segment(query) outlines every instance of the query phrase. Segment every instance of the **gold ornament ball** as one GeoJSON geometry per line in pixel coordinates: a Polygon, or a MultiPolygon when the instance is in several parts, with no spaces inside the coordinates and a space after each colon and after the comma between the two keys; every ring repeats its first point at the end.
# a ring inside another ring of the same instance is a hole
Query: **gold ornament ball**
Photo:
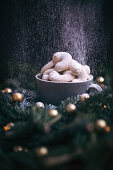
{"type": "Polygon", "coordinates": [[[105,130],[108,134],[111,130],[110,126],[106,126],[105,129],[105,130]]]}
{"type": "Polygon", "coordinates": [[[14,151],[17,152],[23,151],[23,147],[21,146],[16,146],[15,148],[14,146],[14,151]]]}
{"type": "Polygon", "coordinates": [[[12,123],[9,123],[3,127],[4,131],[8,131],[9,130],[13,127],[14,127],[14,123],[10,122],[12,123]]]}
{"type": "Polygon", "coordinates": [[[38,149],[37,148],[36,153],[40,156],[44,156],[48,154],[48,149],[46,147],[42,147],[38,149]]]}
{"type": "Polygon", "coordinates": [[[20,102],[24,99],[23,98],[22,94],[18,93],[15,93],[12,98],[12,101],[15,102],[20,102]]]}
{"type": "Polygon", "coordinates": [[[66,107],[66,111],[69,113],[74,113],[72,112],[76,111],[76,106],[73,104],[68,104],[66,107]]]}
{"type": "Polygon", "coordinates": [[[49,110],[48,111],[48,115],[52,117],[54,117],[58,116],[59,113],[58,112],[56,109],[51,109],[49,110]]]}
{"type": "Polygon", "coordinates": [[[44,104],[42,102],[38,102],[37,101],[36,106],[37,109],[44,108],[44,104]]]}
{"type": "Polygon", "coordinates": [[[103,83],[104,82],[104,78],[101,76],[97,78],[96,81],[98,83],[103,83]]]}
{"type": "Polygon", "coordinates": [[[4,93],[12,93],[12,90],[9,88],[5,88],[5,89],[1,91],[4,93]]]}
{"type": "Polygon", "coordinates": [[[4,131],[6,131],[10,130],[10,129],[7,125],[3,127],[4,131]]]}
{"type": "Polygon", "coordinates": [[[81,95],[80,100],[81,101],[83,102],[84,101],[90,97],[89,94],[85,93],[81,95]]]}
{"type": "Polygon", "coordinates": [[[99,129],[105,129],[107,125],[106,121],[102,119],[100,119],[96,121],[96,128],[99,129]]]}

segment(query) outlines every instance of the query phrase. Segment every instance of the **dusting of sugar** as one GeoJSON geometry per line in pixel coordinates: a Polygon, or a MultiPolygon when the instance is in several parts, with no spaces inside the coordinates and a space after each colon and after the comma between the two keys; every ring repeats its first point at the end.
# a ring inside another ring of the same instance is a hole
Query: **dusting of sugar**
{"type": "Polygon", "coordinates": [[[58,51],[64,51],[68,52],[78,61],[82,64],[88,64],[91,68],[91,73],[96,76],[96,75],[101,74],[102,70],[105,65],[107,56],[107,38],[105,34],[103,26],[102,7],[102,0],[95,1],[93,0],[86,1],[80,0],[77,1],[73,0],[60,0],[62,1],[42,0],[37,1],[35,0],[30,0],[29,3],[22,2],[18,1],[14,1],[12,26],[13,29],[11,34],[12,38],[10,46],[10,51],[8,55],[11,56],[10,61],[12,64],[12,69],[16,65],[18,66],[11,70],[10,72],[11,77],[17,76],[20,81],[22,80],[28,82],[34,81],[34,76],[47,62],[51,60],[53,54],[58,51]]]}

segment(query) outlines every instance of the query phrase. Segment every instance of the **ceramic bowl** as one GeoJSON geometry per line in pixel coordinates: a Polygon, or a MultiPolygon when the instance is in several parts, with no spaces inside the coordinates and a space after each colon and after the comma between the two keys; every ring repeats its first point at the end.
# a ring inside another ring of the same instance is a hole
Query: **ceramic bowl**
{"type": "Polygon", "coordinates": [[[60,103],[62,99],[63,100],[66,99],[68,97],[76,95],[80,95],[84,93],[90,88],[94,88],[98,91],[100,92],[102,90],[101,87],[96,84],[92,84],[93,80],[93,76],[91,75],[90,74],[90,79],[86,81],[82,82],[61,82],[49,81],[43,80],[41,79],[42,75],[40,73],[35,76],[36,77],[37,93],[39,94],[40,98],[41,101],[45,103],[50,104],[56,105],[60,103]]]}

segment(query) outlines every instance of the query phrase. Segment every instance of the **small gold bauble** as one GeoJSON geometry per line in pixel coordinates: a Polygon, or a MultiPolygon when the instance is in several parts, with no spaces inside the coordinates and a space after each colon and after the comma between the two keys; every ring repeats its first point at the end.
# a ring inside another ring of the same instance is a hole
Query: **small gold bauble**
{"type": "Polygon", "coordinates": [[[46,147],[42,147],[38,149],[37,148],[36,153],[40,156],[44,156],[48,154],[48,149],[46,147]]]}
{"type": "Polygon", "coordinates": [[[58,116],[59,113],[58,112],[56,109],[52,109],[48,110],[48,115],[54,117],[58,116]]]}
{"type": "Polygon", "coordinates": [[[103,83],[104,82],[104,78],[101,76],[97,78],[96,81],[98,83],[103,83]]]}
{"type": "Polygon", "coordinates": [[[10,129],[7,125],[3,127],[4,131],[8,131],[10,129]]]}
{"type": "Polygon", "coordinates": [[[108,107],[105,105],[102,107],[105,109],[108,107]]]}
{"type": "Polygon", "coordinates": [[[107,106],[105,105],[103,105],[102,110],[108,109],[107,108],[107,106]]]}
{"type": "Polygon", "coordinates": [[[23,147],[21,146],[16,146],[15,148],[14,146],[14,151],[17,152],[23,151],[23,147]]]}
{"type": "Polygon", "coordinates": [[[1,91],[4,93],[12,93],[12,90],[9,88],[5,88],[5,89],[1,91]]]}
{"type": "Polygon", "coordinates": [[[12,98],[12,101],[15,102],[20,102],[24,99],[23,98],[22,94],[18,93],[15,93],[12,98]]]}
{"type": "Polygon", "coordinates": [[[12,123],[9,123],[3,127],[4,131],[7,131],[11,129],[14,125],[14,123],[10,122],[12,123]]]}
{"type": "Polygon", "coordinates": [[[102,119],[100,119],[96,121],[96,128],[99,129],[105,129],[107,125],[106,121],[102,119]]]}
{"type": "Polygon", "coordinates": [[[66,110],[68,113],[72,113],[72,112],[76,111],[76,106],[73,104],[69,104],[66,106],[66,110]]]}
{"type": "Polygon", "coordinates": [[[80,102],[81,100],[82,102],[89,98],[90,97],[89,94],[85,93],[83,93],[80,98],[80,102]]]}
{"type": "Polygon", "coordinates": [[[108,134],[111,130],[110,126],[106,126],[105,129],[105,130],[108,134]]]}
{"type": "Polygon", "coordinates": [[[37,109],[44,108],[44,104],[42,102],[38,102],[37,101],[36,106],[37,109]]]}

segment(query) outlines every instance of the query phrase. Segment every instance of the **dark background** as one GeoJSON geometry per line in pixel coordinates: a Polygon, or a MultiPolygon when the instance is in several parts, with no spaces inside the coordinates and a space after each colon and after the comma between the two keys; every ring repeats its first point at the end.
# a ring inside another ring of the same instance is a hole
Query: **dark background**
{"type": "Polygon", "coordinates": [[[3,84],[9,80],[14,82],[15,78],[21,85],[23,87],[28,88],[32,88],[34,86],[35,78],[34,79],[35,74],[39,72],[42,66],[48,62],[52,57],[53,53],[60,51],[66,51],[70,53],[73,57],[83,64],[87,64],[91,67],[91,71],[94,76],[103,75],[106,70],[108,70],[111,56],[112,56],[112,44],[113,22],[113,14],[112,1],[108,0],[53,0],[14,0],[8,1],[0,2],[0,65],[0,82],[1,86],[5,86],[3,84]]]}

